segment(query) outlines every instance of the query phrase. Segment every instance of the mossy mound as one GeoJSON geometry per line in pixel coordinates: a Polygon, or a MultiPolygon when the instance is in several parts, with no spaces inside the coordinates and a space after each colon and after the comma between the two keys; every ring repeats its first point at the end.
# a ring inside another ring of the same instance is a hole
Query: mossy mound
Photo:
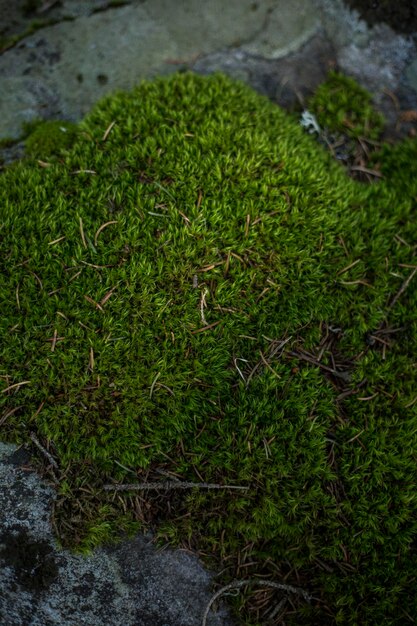
{"type": "Polygon", "coordinates": [[[376,112],[372,104],[372,96],[352,79],[332,70],[323,84],[319,86],[307,105],[316,115],[320,125],[327,128],[330,132],[342,133],[349,137],[356,139],[361,137],[373,140],[379,139],[384,125],[384,119],[382,115],[376,112]]]}
{"type": "MultiPolygon", "coordinates": [[[[287,624],[401,624],[417,613],[415,588],[417,512],[416,472],[417,292],[414,276],[416,228],[416,182],[402,189],[398,176],[367,187],[354,182],[287,114],[249,88],[220,75],[200,77],[187,73],[143,83],[130,94],[117,94],[102,101],[82,123],[72,148],[39,163],[33,159],[14,166],[0,177],[1,348],[2,436],[20,442],[35,438],[58,461],[57,477],[62,505],[58,522],[63,538],[72,523],[72,542],[88,546],[134,520],[160,522],[160,535],[177,543],[186,542],[224,567],[224,581],[261,575],[302,588],[314,597],[309,605],[296,593],[280,606],[287,624]],[[225,488],[113,493],[102,488],[105,483],[165,480],[180,480],[246,487],[245,491],[225,488]]],[[[242,617],[244,624],[266,622],[263,598],[253,597],[242,617]]],[[[280,591],[264,591],[276,605],[280,591]]],[[[389,164],[389,149],[380,159],[389,164]]]]}
{"type": "Polygon", "coordinates": [[[58,153],[65,149],[70,147],[75,140],[77,128],[75,124],[65,121],[56,120],[52,121],[40,121],[30,124],[27,128],[28,136],[25,141],[25,150],[28,155],[41,159],[58,153]]]}

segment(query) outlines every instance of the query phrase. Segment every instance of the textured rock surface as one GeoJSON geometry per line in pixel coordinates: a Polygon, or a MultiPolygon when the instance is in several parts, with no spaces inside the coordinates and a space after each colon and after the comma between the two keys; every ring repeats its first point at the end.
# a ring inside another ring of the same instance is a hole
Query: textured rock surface
{"type": "Polygon", "coordinates": [[[248,82],[254,87],[285,105],[295,102],[315,88],[330,67],[338,67],[355,78],[374,93],[385,109],[391,106],[385,92],[398,90],[409,106],[417,102],[417,80],[413,69],[417,53],[414,37],[397,34],[384,24],[371,28],[339,0],[244,0],[214,0],[204,3],[199,0],[132,0],[119,6],[103,0],[52,2],[41,3],[37,12],[23,13],[24,2],[16,2],[9,12],[9,0],[0,0],[0,13],[3,17],[3,37],[24,32],[35,19],[52,20],[57,23],[44,26],[0,54],[0,137],[19,137],[22,122],[38,119],[65,118],[77,121],[103,95],[116,89],[130,89],[143,78],[187,68],[204,73],[220,70],[248,82]]]}
{"type": "MultiPolygon", "coordinates": [[[[211,578],[195,557],[183,551],[157,551],[149,536],[140,536],[116,545],[96,550],[92,556],[76,555],[58,548],[54,540],[50,521],[51,505],[55,492],[40,480],[37,474],[29,467],[29,455],[13,446],[0,443],[0,623],[9,626],[82,626],[195,626],[200,625],[205,608],[211,596],[210,588],[211,578]]],[[[231,624],[224,610],[211,615],[207,623],[212,626],[231,624]]]]}

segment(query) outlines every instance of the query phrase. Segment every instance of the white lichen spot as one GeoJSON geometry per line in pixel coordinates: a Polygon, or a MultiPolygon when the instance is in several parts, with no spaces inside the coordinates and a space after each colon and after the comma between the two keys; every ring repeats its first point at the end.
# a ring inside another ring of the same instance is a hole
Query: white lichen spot
{"type": "Polygon", "coordinates": [[[301,115],[300,124],[311,134],[315,133],[320,134],[321,130],[316,118],[310,111],[304,110],[301,115]]]}

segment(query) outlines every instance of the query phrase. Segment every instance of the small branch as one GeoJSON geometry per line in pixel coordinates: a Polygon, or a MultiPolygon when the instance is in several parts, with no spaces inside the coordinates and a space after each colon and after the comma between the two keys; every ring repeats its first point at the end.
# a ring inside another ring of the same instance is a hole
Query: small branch
{"type": "Polygon", "coordinates": [[[401,296],[408,287],[411,281],[415,275],[417,271],[417,267],[416,266],[404,282],[399,290],[392,300],[388,307],[388,309],[390,312],[401,296]]]}
{"type": "Polygon", "coordinates": [[[268,368],[268,365],[276,377],[280,377],[273,369],[270,365],[268,361],[269,360],[276,356],[279,351],[281,352],[278,357],[282,356],[284,347],[292,338],[291,336],[284,340],[279,341],[277,340],[272,340],[263,335],[264,338],[272,343],[272,348],[268,354],[268,360],[260,351],[261,360],[254,367],[248,376],[246,383],[247,386],[260,366],[262,365],[262,361],[268,368]]]}
{"type": "Polygon", "coordinates": [[[206,304],[206,295],[208,294],[208,290],[206,287],[202,292],[200,302],[200,307],[201,317],[202,323],[206,326],[208,326],[208,323],[204,315],[204,309],[207,305],[206,304]]]}
{"type": "Polygon", "coordinates": [[[215,322],[201,328],[191,331],[191,334],[196,334],[210,329],[220,324],[221,320],[215,322]]]}
{"type": "Polygon", "coordinates": [[[18,388],[19,388],[24,385],[29,384],[30,384],[31,381],[21,381],[23,382],[16,383],[11,385],[7,387],[0,392],[5,393],[13,389],[18,388]]]}
{"type": "Polygon", "coordinates": [[[350,169],[352,171],[356,171],[361,172],[372,175],[376,177],[381,178],[383,177],[382,173],[376,170],[370,169],[359,165],[357,166],[351,166],[350,169]]]}
{"type": "Polygon", "coordinates": [[[179,481],[163,481],[159,482],[149,482],[129,484],[117,484],[115,485],[107,484],[102,488],[106,491],[130,491],[161,490],[166,491],[180,489],[191,489],[195,488],[211,490],[216,489],[249,490],[249,486],[221,485],[219,484],[205,483],[183,482],[179,481]]]}
{"type": "Polygon", "coordinates": [[[113,127],[116,123],[116,120],[115,120],[111,122],[111,123],[107,128],[104,133],[102,139],[103,142],[105,142],[113,127]]]}
{"type": "Polygon", "coordinates": [[[87,249],[87,245],[84,232],[83,223],[82,219],[83,218],[79,217],[79,225],[80,233],[83,245],[85,249],[87,249]]]}
{"type": "Polygon", "coordinates": [[[301,352],[290,351],[288,354],[297,358],[308,362],[320,368],[321,369],[330,373],[334,376],[348,382],[349,378],[348,372],[344,371],[339,371],[325,365],[321,363],[317,360],[301,352]]]}
{"type": "Polygon", "coordinates": [[[267,587],[299,595],[307,602],[311,601],[312,596],[302,589],[288,585],[264,580],[250,579],[248,580],[241,580],[235,581],[223,587],[215,593],[209,602],[204,613],[202,622],[202,626],[206,626],[208,616],[212,606],[216,600],[231,589],[239,589],[252,584],[263,587],[267,587]]]}
{"type": "MultiPolygon", "coordinates": [[[[111,220],[101,225],[96,232],[94,238],[94,245],[97,246],[98,238],[100,234],[104,229],[110,225],[119,223],[116,221],[118,220],[111,220]]],[[[103,141],[105,141],[105,139],[103,136],[103,141]]]]}
{"type": "Polygon", "coordinates": [[[34,433],[30,433],[30,438],[32,441],[36,446],[43,454],[54,468],[58,469],[58,465],[56,461],[48,451],[39,441],[34,433]]]}
{"type": "Polygon", "coordinates": [[[161,374],[161,372],[158,372],[151,385],[149,397],[152,398],[153,393],[155,385],[157,381],[161,374]]]}
{"type": "MultiPolygon", "coordinates": [[[[20,405],[16,407],[8,411],[7,410],[0,419],[0,426],[12,415],[17,411],[23,407],[23,405],[20,405]]],[[[406,406],[406,407],[407,408],[409,405],[406,406]]]]}

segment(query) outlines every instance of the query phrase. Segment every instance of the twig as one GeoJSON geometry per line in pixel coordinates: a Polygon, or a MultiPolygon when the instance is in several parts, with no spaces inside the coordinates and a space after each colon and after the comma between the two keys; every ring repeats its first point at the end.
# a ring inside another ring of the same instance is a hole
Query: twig
{"type": "Polygon", "coordinates": [[[105,223],[100,226],[95,234],[94,239],[94,245],[97,246],[98,237],[101,232],[108,226],[113,224],[117,224],[118,223],[117,220],[112,220],[105,223]]]}
{"type": "MultiPolygon", "coordinates": [[[[0,419],[0,426],[5,422],[7,418],[14,414],[17,410],[21,409],[23,405],[18,405],[20,406],[15,407],[12,409],[3,414],[3,415],[0,419]]],[[[406,408],[409,406],[411,406],[412,405],[407,405],[406,408]]]]}
{"type": "Polygon", "coordinates": [[[191,331],[191,334],[196,334],[210,329],[220,324],[221,320],[220,320],[213,323],[198,329],[191,331]]]}
{"type": "Polygon", "coordinates": [[[51,347],[51,351],[54,352],[57,341],[58,336],[57,333],[57,328],[56,330],[55,328],[54,333],[52,340],[51,347]]]}
{"type": "Polygon", "coordinates": [[[417,271],[417,267],[416,266],[404,282],[399,290],[392,300],[388,307],[388,311],[391,311],[401,296],[408,287],[411,281],[415,275],[417,271]]]}
{"type": "Polygon", "coordinates": [[[247,362],[247,360],[246,359],[238,358],[235,357],[234,360],[234,364],[236,369],[244,382],[246,383],[246,380],[240,368],[238,367],[237,363],[238,359],[240,361],[247,362]]]}
{"type": "Polygon", "coordinates": [[[271,371],[271,372],[276,378],[280,379],[281,377],[271,366],[266,359],[261,350],[259,352],[261,359],[263,363],[267,368],[267,369],[271,371]]]}
{"type": "Polygon", "coordinates": [[[83,222],[81,217],[79,217],[79,223],[80,233],[83,245],[85,249],[87,249],[87,245],[84,232],[83,226],[83,222]]]}
{"type": "Polygon", "coordinates": [[[94,371],[94,367],[95,363],[93,347],[90,347],[89,358],[89,369],[92,373],[94,371]]]}
{"type": "Polygon", "coordinates": [[[288,354],[302,360],[304,360],[330,373],[334,376],[343,380],[347,381],[349,376],[348,372],[340,371],[327,366],[323,364],[317,360],[303,353],[299,352],[290,351],[288,354]]]}
{"type": "Polygon", "coordinates": [[[137,473],[133,470],[127,467],[116,460],[114,458],[114,463],[115,463],[119,466],[126,471],[134,474],[135,476],[136,474],[137,473]]]}
{"type": "Polygon", "coordinates": [[[342,274],[346,272],[350,269],[357,265],[360,261],[361,263],[361,259],[358,259],[356,260],[337,272],[337,276],[342,274]]]}
{"type": "Polygon", "coordinates": [[[285,605],[288,599],[284,597],[284,598],[280,600],[280,601],[271,612],[267,618],[271,621],[275,619],[281,610],[285,605]]]}
{"type": "Polygon", "coordinates": [[[161,374],[161,372],[158,372],[151,385],[149,397],[152,398],[152,396],[154,389],[156,383],[161,374]]]}
{"type": "Polygon", "coordinates": [[[87,295],[84,295],[84,297],[88,302],[92,304],[98,309],[103,312],[104,312],[104,310],[102,306],[87,295]]]}
{"type": "Polygon", "coordinates": [[[211,490],[216,489],[249,490],[249,486],[223,485],[208,483],[201,483],[174,481],[163,481],[159,482],[149,482],[129,484],[117,484],[115,485],[107,484],[102,488],[106,491],[134,491],[157,490],[161,490],[166,491],[180,489],[191,489],[195,488],[211,490]]]}
{"type": "Polygon", "coordinates": [[[350,169],[352,171],[356,171],[372,175],[376,177],[380,178],[384,177],[382,173],[376,170],[371,169],[358,165],[356,166],[351,166],[350,169]]]}
{"type": "Polygon", "coordinates": [[[113,127],[116,123],[116,120],[115,120],[111,122],[111,123],[107,128],[104,133],[102,139],[103,142],[105,142],[113,127]]]}
{"type": "Polygon", "coordinates": [[[115,286],[106,293],[105,295],[101,300],[99,304],[102,306],[108,301],[114,292],[117,288],[117,286],[115,286]]]}
{"type": "Polygon", "coordinates": [[[29,384],[30,384],[31,381],[21,381],[23,382],[16,383],[9,386],[2,390],[2,393],[5,393],[15,388],[19,388],[24,385],[29,384]]]}
{"type": "Polygon", "coordinates": [[[208,294],[208,290],[206,287],[202,292],[200,302],[200,307],[201,317],[202,323],[206,326],[208,326],[208,323],[204,315],[204,308],[207,306],[206,301],[206,295],[208,294]]]}
{"type": "Polygon", "coordinates": [[[66,238],[66,236],[62,236],[50,242],[48,242],[48,245],[55,245],[66,238]]]}
{"type": "MultiPolygon", "coordinates": [[[[284,346],[293,338],[291,336],[284,340],[279,341],[267,338],[266,336],[262,336],[267,340],[274,344],[268,356],[269,360],[273,357],[281,350],[280,356],[282,355],[284,346]]],[[[249,383],[258,369],[266,360],[262,352],[261,360],[254,367],[251,371],[246,381],[246,385],[249,385],[249,383]]],[[[272,368],[271,369],[275,376],[280,377],[272,368]]]]}
{"type": "Polygon", "coordinates": [[[57,469],[58,469],[58,465],[54,458],[52,456],[46,449],[39,441],[34,433],[33,432],[30,434],[30,438],[32,441],[44,455],[52,466],[57,469]]]}
{"type": "Polygon", "coordinates": [[[202,621],[202,626],[206,626],[208,616],[212,606],[216,600],[228,591],[232,589],[238,589],[253,584],[263,587],[268,587],[294,594],[301,596],[305,601],[309,602],[312,598],[312,596],[302,589],[288,585],[264,580],[250,579],[248,580],[240,580],[234,581],[217,591],[210,600],[205,610],[202,621]]]}

